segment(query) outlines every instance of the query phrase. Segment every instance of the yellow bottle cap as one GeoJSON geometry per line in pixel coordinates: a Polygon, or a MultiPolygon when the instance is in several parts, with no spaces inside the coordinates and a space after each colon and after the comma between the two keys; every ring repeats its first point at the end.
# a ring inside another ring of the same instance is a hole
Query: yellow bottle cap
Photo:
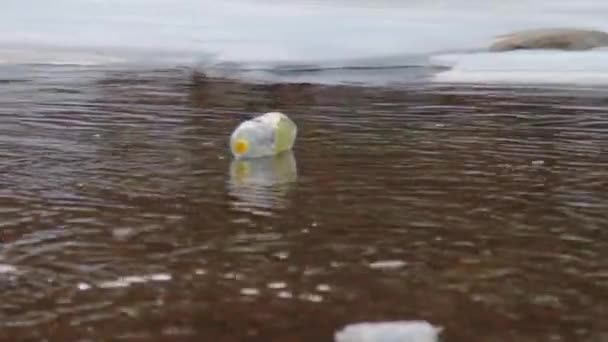
{"type": "Polygon", "coordinates": [[[235,141],[235,146],[234,146],[236,153],[241,154],[246,154],[249,149],[249,144],[247,140],[243,139],[239,139],[235,141]]]}

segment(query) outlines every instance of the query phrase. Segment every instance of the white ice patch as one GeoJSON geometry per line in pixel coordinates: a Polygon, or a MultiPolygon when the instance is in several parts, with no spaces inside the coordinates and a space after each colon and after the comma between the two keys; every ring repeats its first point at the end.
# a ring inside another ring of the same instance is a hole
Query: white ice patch
{"type": "Polygon", "coordinates": [[[449,67],[452,69],[436,74],[432,79],[436,82],[459,83],[522,83],[562,84],[569,83],[596,84],[608,84],[608,49],[595,49],[586,51],[525,50],[495,53],[455,54],[434,56],[430,62],[435,65],[449,67]]]}
{"type": "Polygon", "coordinates": [[[335,334],[335,342],[437,342],[439,339],[439,335],[442,329],[434,326],[425,321],[395,321],[393,322],[373,322],[359,323],[348,325],[344,328],[335,334]]]}

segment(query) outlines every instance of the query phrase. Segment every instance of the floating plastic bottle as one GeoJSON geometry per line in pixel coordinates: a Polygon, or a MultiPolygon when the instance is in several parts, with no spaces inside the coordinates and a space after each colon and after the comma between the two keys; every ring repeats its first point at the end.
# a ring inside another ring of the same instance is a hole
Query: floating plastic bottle
{"type": "Polygon", "coordinates": [[[335,334],[335,342],[438,342],[440,333],[443,329],[440,327],[436,327],[425,321],[393,321],[389,322],[365,322],[348,325],[344,328],[335,334]]]}
{"type": "Polygon", "coordinates": [[[297,133],[297,127],[293,121],[284,114],[279,112],[270,112],[243,122],[235,129],[230,138],[230,145],[231,151],[235,158],[255,158],[280,154],[282,152],[292,149],[296,139],[297,133]]]}

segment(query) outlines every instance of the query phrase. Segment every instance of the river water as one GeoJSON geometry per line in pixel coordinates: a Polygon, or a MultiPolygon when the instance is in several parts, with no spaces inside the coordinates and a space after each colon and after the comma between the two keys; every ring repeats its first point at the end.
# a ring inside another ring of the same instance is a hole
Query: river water
{"type": "MultiPolygon", "coordinates": [[[[218,43],[224,55],[242,58],[206,59],[207,50],[187,50],[186,32],[198,32],[177,20],[197,6],[187,1],[146,6],[140,1],[58,1],[55,8],[33,0],[29,12],[18,1],[8,1],[3,26],[15,28],[12,42],[5,31],[0,83],[0,341],[332,341],[334,332],[347,324],[361,321],[426,320],[443,328],[444,341],[608,341],[608,96],[602,80],[601,50],[571,54],[584,66],[564,73],[551,72],[539,56],[565,67],[568,54],[554,52],[470,55],[448,52],[484,43],[482,35],[518,24],[506,19],[466,44],[466,35],[443,53],[426,56],[422,45],[413,53],[389,49],[397,34],[377,43],[372,54],[341,39],[323,41],[335,50],[313,48],[303,36],[282,47],[290,53],[277,62],[270,50],[218,43]],[[276,157],[237,163],[226,146],[231,132],[241,121],[270,110],[284,111],[299,125],[299,136],[294,151],[276,157]],[[476,73],[439,74],[427,62],[436,59],[455,61],[476,73]],[[113,31],[124,30],[123,44],[141,47],[127,51],[117,36],[105,35],[95,25],[114,17],[113,31]],[[352,45],[351,55],[372,64],[361,69],[338,53],[352,45]],[[70,36],[70,26],[88,18],[99,17],[88,28],[70,36]],[[155,51],[153,62],[142,63],[145,51],[155,51]],[[491,57],[503,61],[494,70],[487,71],[491,57]],[[216,78],[193,77],[193,67],[216,78]],[[154,26],[155,21],[172,21],[164,29],[154,26]],[[62,21],[50,22],[49,17],[62,14],[62,21]],[[34,27],[17,18],[37,20],[34,27]],[[120,28],[130,20],[136,29],[120,28]]],[[[399,5],[392,2],[367,10],[385,15],[420,15],[418,26],[447,16],[446,3],[399,5]]],[[[327,12],[353,25],[386,25],[364,16],[363,2],[346,5],[336,1],[331,7],[349,9],[333,13],[321,4],[296,7],[304,20],[327,12]]],[[[243,18],[259,18],[262,13],[281,21],[287,7],[229,6],[208,7],[214,14],[238,7],[243,18]]],[[[582,2],[574,9],[556,0],[531,9],[552,6],[581,20],[593,18],[588,8],[607,9],[598,3],[582,2]]],[[[208,26],[226,34],[239,25],[217,19],[208,26]]],[[[468,10],[474,13],[498,11],[478,2],[468,10]]],[[[269,24],[257,37],[276,37],[269,24]]],[[[542,23],[559,22],[557,14],[545,16],[542,23]]],[[[348,25],[337,30],[346,36],[348,25]]]]}
{"type": "Polygon", "coordinates": [[[432,85],[403,88],[378,88],[308,85],[249,85],[227,81],[193,83],[188,70],[119,71],[66,67],[27,67],[27,77],[2,80],[0,115],[2,240],[0,258],[2,336],[7,340],[103,340],[113,337],[128,340],[191,340],[330,341],[333,330],[354,320],[426,319],[445,328],[448,341],[581,341],[606,332],[608,194],[607,117],[604,91],[440,86],[432,85]],[[301,129],[295,151],[280,157],[240,163],[230,159],[226,139],[234,126],[251,115],[277,109],[288,113],[301,129]]]}

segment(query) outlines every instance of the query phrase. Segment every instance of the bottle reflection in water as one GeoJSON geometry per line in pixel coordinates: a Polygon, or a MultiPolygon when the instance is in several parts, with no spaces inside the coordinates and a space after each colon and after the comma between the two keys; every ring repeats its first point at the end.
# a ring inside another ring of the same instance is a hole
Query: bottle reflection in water
{"type": "Polygon", "coordinates": [[[289,191],[297,179],[297,167],[295,158],[293,152],[289,150],[274,156],[251,159],[234,159],[230,166],[230,172],[229,191],[231,195],[235,197],[234,205],[240,210],[260,215],[270,215],[273,209],[284,207],[286,203],[286,197],[289,191]]]}

